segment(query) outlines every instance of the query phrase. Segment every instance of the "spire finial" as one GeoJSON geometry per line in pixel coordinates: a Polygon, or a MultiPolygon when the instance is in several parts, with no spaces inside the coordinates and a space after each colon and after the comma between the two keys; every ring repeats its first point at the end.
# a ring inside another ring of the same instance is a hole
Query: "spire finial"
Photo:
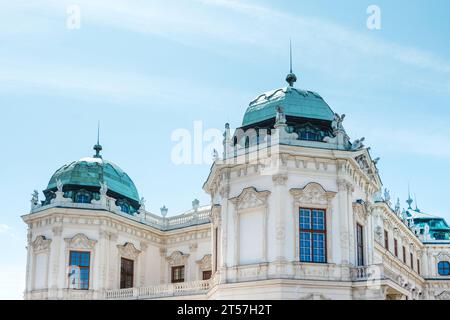
{"type": "Polygon", "coordinates": [[[290,73],[287,75],[286,80],[291,88],[294,84],[297,80],[297,78],[296,76],[293,72],[292,61],[292,42],[290,38],[290,73]]]}
{"type": "Polygon", "coordinates": [[[420,212],[420,209],[418,207],[417,198],[416,194],[414,194],[415,200],[415,208],[416,206],[415,210],[416,212],[420,212]]]}
{"type": "Polygon", "coordinates": [[[410,190],[410,185],[408,182],[408,198],[406,202],[407,202],[408,206],[408,210],[412,210],[411,204],[412,206],[413,201],[411,197],[410,190]]]}
{"type": "Polygon", "coordinates": [[[292,42],[290,37],[290,73],[294,72],[293,71],[292,66],[292,42]]]}
{"type": "Polygon", "coordinates": [[[102,146],[100,144],[100,121],[98,121],[98,126],[97,139],[97,143],[94,147],[93,149],[96,151],[96,155],[95,153],[94,158],[102,158],[102,155],[101,157],[100,153],[102,150],[102,146]]]}

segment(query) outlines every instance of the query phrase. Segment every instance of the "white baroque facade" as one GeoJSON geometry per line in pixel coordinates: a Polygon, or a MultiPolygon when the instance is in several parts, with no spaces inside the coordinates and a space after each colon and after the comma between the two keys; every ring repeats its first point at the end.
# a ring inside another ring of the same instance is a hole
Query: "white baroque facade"
{"type": "Polygon", "coordinates": [[[393,209],[388,191],[381,197],[382,186],[376,165],[362,139],[351,142],[342,125],[344,116],[335,115],[318,94],[293,88],[294,79],[289,75],[288,87],[263,94],[250,103],[242,127],[231,136],[229,126],[225,128],[223,157],[216,159],[203,189],[211,196],[211,205],[202,207],[194,200],[192,211],[168,218],[166,208],[162,208],[162,216],[148,212],[127,175],[100,156],[101,146],[97,143],[95,156],[69,164],[57,171],[44,192],[46,199],[40,202],[37,192],[33,195],[31,212],[22,218],[28,226],[27,267],[25,299],[349,299],[450,299],[450,276],[446,267],[450,265],[450,239],[445,220],[410,208],[401,211],[398,203],[393,209]],[[269,136],[255,129],[271,129],[269,136]]]}

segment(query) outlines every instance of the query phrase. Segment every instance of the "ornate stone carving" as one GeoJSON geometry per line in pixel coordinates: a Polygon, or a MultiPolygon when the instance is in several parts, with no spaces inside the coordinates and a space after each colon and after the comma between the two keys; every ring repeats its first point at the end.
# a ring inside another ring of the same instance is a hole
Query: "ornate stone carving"
{"type": "Polygon", "coordinates": [[[76,234],[73,238],[67,238],[65,239],[66,245],[68,248],[75,249],[86,249],[90,250],[94,249],[95,245],[97,242],[96,240],[92,240],[87,237],[86,235],[79,233],[80,234],[76,234]]]}
{"type": "Polygon", "coordinates": [[[304,188],[300,189],[295,188],[290,190],[290,193],[293,195],[295,202],[302,204],[327,205],[332,201],[336,194],[336,192],[327,191],[318,183],[313,182],[307,184],[304,188]]]}
{"type": "Polygon", "coordinates": [[[221,219],[221,206],[219,205],[214,205],[211,210],[211,221],[214,227],[216,227],[220,225],[221,219]]]}
{"type": "Polygon", "coordinates": [[[31,244],[34,251],[43,251],[48,250],[50,249],[51,241],[53,240],[49,239],[46,239],[45,236],[41,236],[43,235],[39,236],[38,236],[31,244]]]}
{"type": "Polygon", "coordinates": [[[172,266],[178,266],[187,264],[187,261],[189,257],[189,254],[183,254],[183,253],[179,251],[175,251],[168,257],[166,257],[166,259],[169,265],[172,266]]]}
{"type": "Polygon", "coordinates": [[[450,254],[445,252],[440,252],[436,255],[436,259],[439,261],[449,261],[450,263],[450,254]]]}
{"type": "Polygon", "coordinates": [[[212,270],[212,255],[210,254],[206,254],[202,259],[197,261],[198,266],[199,264],[199,269],[202,271],[207,271],[212,270]]]}
{"type": "Polygon", "coordinates": [[[288,176],[285,174],[279,174],[272,176],[272,179],[274,183],[274,185],[286,185],[287,179],[288,181],[288,176]]]}
{"type": "Polygon", "coordinates": [[[258,191],[253,187],[245,188],[239,196],[234,198],[230,199],[235,206],[237,210],[242,210],[246,209],[253,208],[263,207],[267,205],[267,199],[270,194],[270,191],[258,191]]]}
{"type": "Polygon", "coordinates": [[[61,236],[63,228],[60,226],[56,226],[52,228],[53,235],[56,236],[61,236]]]}
{"type": "Polygon", "coordinates": [[[134,244],[128,242],[123,245],[117,245],[117,247],[121,256],[128,259],[132,260],[136,260],[139,255],[142,252],[134,246],[134,244]]]}

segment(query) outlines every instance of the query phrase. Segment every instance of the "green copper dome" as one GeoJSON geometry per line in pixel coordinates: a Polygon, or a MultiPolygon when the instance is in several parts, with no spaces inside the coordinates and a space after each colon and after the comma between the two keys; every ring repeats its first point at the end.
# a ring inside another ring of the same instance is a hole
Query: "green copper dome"
{"type": "Polygon", "coordinates": [[[286,116],[291,116],[301,118],[305,118],[330,121],[333,121],[334,117],[334,113],[329,106],[320,95],[314,92],[301,90],[290,86],[265,93],[259,96],[250,103],[245,113],[242,126],[244,127],[258,123],[276,117],[276,108],[279,106],[283,107],[284,112],[286,116]]]}
{"type": "Polygon", "coordinates": [[[104,160],[100,157],[88,157],[63,166],[52,176],[48,185],[47,190],[56,190],[57,186],[57,180],[60,180],[64,186],[77,187],[96,187],[100,188],[100,182],[106,183],[109,191],[123,197],[139,203],[139,194],[133,182],[127,174],[116,165],[111,162],[104,160]]]}

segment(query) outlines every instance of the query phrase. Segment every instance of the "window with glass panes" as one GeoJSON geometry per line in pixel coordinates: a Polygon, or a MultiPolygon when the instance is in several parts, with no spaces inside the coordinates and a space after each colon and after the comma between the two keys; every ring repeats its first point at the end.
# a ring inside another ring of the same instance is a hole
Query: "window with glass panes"
{"type": "Polygon", "coordinates": [[[300,262],[326,263],[326,214],[325,210],[313,209],[300,208],[299,218],[300,258],[300,262]]]}
{"type": "Polygon", "coordinates": [[[438,263],[438,271],[439,275],[444,276],[446,276],[450,275],[450,262],[446,261],[442,261],[438,263]]]}
{"type": "Polygon", "coordinates": [[[177,267],[172,267],[172,283],[177,283],[184,282],[185,274],[185,267],[183,266],[175,266],[177,267]]]}
{"type": "Polygon", "coordinates": [[[358,266],[363,266],[364,264],[364,252],[363,233],[363,226],[359,224],[357,224],[357,260],[358,266]]]}
{"type": "Polygon", "coordinates": [[[121,264],[120,283],[120,287],[121,289],[132,288],[134,284],[134,261],[129,259],[121,258],[121,264]]]}
{"type": "Polygon", "coordinates": [[[70,259],[69,264],[71,268],[71,274],[69,274],[70,288],[85,290],[89,289],[90,260],[90,252],[74,251],[70,251],[70,259]]]}

